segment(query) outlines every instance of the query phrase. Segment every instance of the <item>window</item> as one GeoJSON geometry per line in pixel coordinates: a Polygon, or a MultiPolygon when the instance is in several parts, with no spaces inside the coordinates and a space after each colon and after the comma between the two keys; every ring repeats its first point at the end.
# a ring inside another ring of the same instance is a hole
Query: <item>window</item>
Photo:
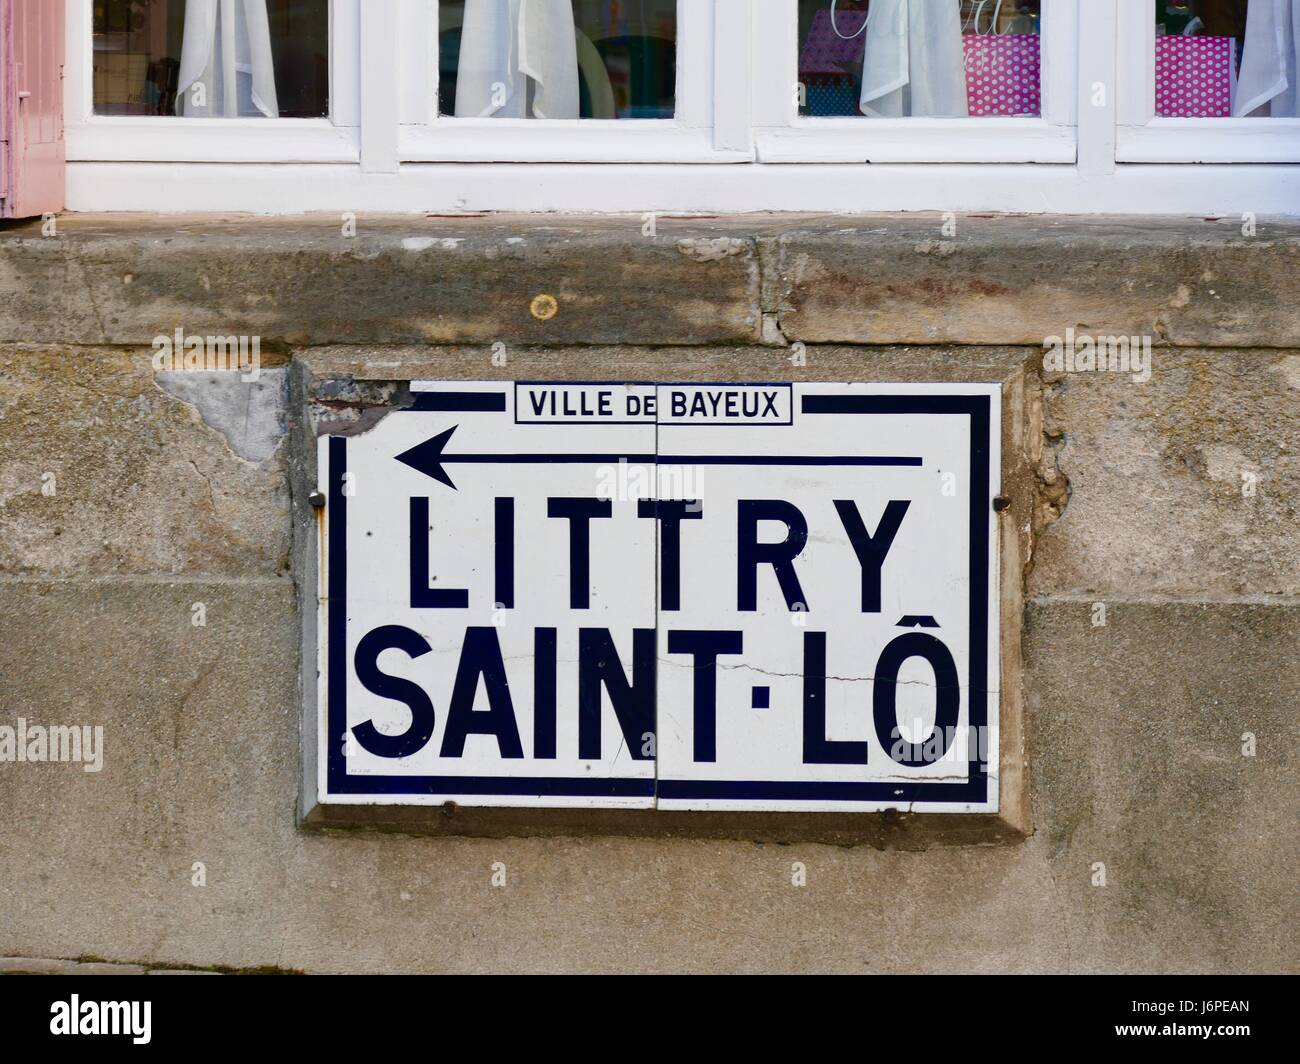
{"type": "Polygon", "coordinates": [[[1120,112],[1117,158],[1125,162],[1300,162],[1300,80],[1297,76],[1297,54],[1300,47],[1300,4],[1293,0],[1143,0],[1125,6],[1121,16],[1120,112]]]}
{"type": "Polygon", "coordinates": [[[64,0],[68,4],[65,104],[69,161],[214,162],[356,162],[358,158],[358,58],[359,0],[64,0]]]}
{"type": "Polygon", "coordinates": [[[809,211],[942,210],[1223,213],[1247,199],[1253,212],[1295,213],[1299,199],[1300,125],[1300,0],[68,0],[66,99],[71,206],[100,209],[323,210],[809,211]]]}
{"type": "Polygon", "coordinates": [[[846,116],[889,117],[1038,117],[1041,113],[1041,1],[1005,5],[999,0],[963,0],[956,4],[915,5],[897,0],[846,0],[828,5],[821,0],[799,0],[799,53],[800,115],[804,117],[846,116]]]}
{"type": "Polygon", "coordinates": [[[1229,118],[1297,118],[1300,87],[1296,85],[1297,35],[1300,30],[1300,6],[1274,0],[1184,0],[1180,2],[1161,1],[1156,4],[1155,79],[1155,109],[1158,117],[1229,118]]]}
{"type": "Polygon", "coordinates": [[[401,76],[404,99],[398,154],[401,162],[484,161],[717,162],[750,161],[748,127],[733,144],[728,131],[746,123],[747,66],[717,94],[715,72],[728,69],[728,55],[746,52],[749,0],[399,0],[404,49],[401,76]]]}
{"type": "Polygon", "coordinates": [[[485,4],[467,0],[445,0],[439,11],[439,111],[441,115],[466,117],[664,119],[674,116],[676,70],[677,0],[630,0],[617,6],[595,0],[562,0],[534,8],[508,0],[485,4]]]}
{"type": "Polygon", "coordinates": [[[323,0],[95,0],[93,94],[95,114],[206,117],[324,117],[328,115],[328,8],[323,0]]]}
{"type": "Polygon", "coordinates": [[[757,67],[785,73],[758,90],[758,159],[768,162],[1074,162],[1076,154],[1074,125],[1077,0],[1016,3],[985,0],[801,0],[763,7],[768,24],[757,37],[757,67]]]}

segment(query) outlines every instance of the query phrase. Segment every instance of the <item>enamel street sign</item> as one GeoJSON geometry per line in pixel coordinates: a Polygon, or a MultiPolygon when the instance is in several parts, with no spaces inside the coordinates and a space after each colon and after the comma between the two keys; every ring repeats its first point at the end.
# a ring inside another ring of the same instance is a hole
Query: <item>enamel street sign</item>
{"type": "Polygon", "coordinates": [[[318,794],[323,802],[744,810],[988,812],[997,810],[998,612],[994,495],[998,494],[1000,389],[996,385],[473,383],[416,384],[413,403],[361,434],[319,440],[319,481],[326,496],[321,555],[318,794]]]}

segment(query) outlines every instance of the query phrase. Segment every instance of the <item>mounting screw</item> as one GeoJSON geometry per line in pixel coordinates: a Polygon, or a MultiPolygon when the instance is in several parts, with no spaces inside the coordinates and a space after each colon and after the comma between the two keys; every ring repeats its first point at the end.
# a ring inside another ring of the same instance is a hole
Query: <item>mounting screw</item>
{"type": "Polygon", "coordinates": [[[994,498],[993,503],[993,508],[995,512],[1002,512],[1009,508],[1011,504],[1011,499],[1006,496],[999,496],[994,498]]]}
{"type": "Polygon", "coordinates": [[[314,490],[309,494],[308,499],[309,504],[314,508],[319,509],[324,508],[326,504],[326,496],[321,490],[314,490]]]}

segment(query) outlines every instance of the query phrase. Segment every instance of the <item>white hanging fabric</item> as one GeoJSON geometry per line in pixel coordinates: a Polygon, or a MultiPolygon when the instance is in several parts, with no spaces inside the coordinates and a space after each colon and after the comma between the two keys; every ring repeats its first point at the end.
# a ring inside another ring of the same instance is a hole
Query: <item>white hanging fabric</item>
{"type": "Polygon", "coordinates": [[[1242,61],[1233,113],[1239,117],[1300,117],[1300,79],[1297,75],[1297,61],[1300,44],[1300,0],[1249,0],[1242,61]]]}
{"type": "Polygon", "coordinates": [[[536,118],[571,119],[579,117],[579,80],[574,15],[570,0],[466,0],[457,77],[455,114],[459,117],[529,117],[529,87],[532,83],[531,115],[536,118]]]}
{"type": "Polygon", "coordinates": [[[189,117],[279,116],[267,5],[267,0],[187,0],[178,80],[177,113],[189,117]],[[201,84],[201,95],[191,91],[201,84]]]}
{"type": "Polygon", "coordinates": [[[959,3],[955,0],[871,0],[866,30],[864,65],[860,109],[863,114],[873,117],[967,117],[969,112],[959,3]]]}

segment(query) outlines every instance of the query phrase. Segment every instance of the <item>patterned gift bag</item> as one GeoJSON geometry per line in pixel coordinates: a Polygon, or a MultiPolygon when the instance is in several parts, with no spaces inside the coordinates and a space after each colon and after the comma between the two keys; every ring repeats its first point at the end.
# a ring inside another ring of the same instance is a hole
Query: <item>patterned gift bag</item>
{"type": "Polygon", "coordinates": [[[849,116],[858,114],[859,81],[863,64],[865,43],[862,31],[867,15],[866,11],[838,11],[833,24],[831,10],[817,11],[800,54],[799,73],[807,93],[807,113],[812,116],[849,116]]]}
{"type": "Polygon", "coordinates": [[[817,117],[838,117],[859,116],[859,91],[852,78],[844,76],[814,76],[805,77],[808,116],[817,117]]]}
{"type": "Polygon", "coordinates": [[[860,71],[863,62],[865,42],[862,32],[867,15],[866,11],[840,11],[832,18],[830,9],[816,12],[800,55],[800,73],[842,74],[856,70],[860,71]]]}
{"type": "Polygon", "coordinates": [[[1041,57],[1040,38],[1033,34],[970,34],[963,37],[970,116],[1037,116],[1041,114],[1041,57]]]}
{"type": "Polygon", "coordinates": [[[1158,117],[1185,118],[1231,117],[1236,76],[1236,41],[1230,37],[1160,35],[1156,39],[1155,111],[1158,117]]]}

